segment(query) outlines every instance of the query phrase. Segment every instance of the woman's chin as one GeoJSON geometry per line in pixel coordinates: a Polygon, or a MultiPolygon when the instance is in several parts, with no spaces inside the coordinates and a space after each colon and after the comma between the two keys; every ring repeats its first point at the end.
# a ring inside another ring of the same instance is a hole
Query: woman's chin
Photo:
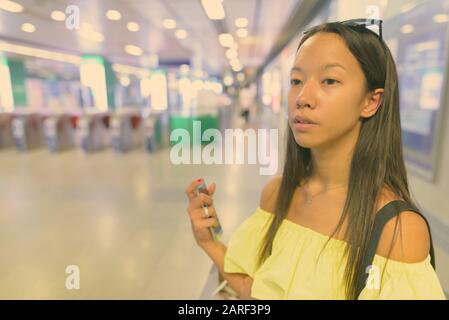
{"type": "Polygon", "coordinates": [[[305,137],[300,134],[296,134],[298,135],[295,135],[295,140],[297,144],[301,147],[306,148],[314,148],[316,144],[317,143],[314,143],[309,139],[305,137]]]}

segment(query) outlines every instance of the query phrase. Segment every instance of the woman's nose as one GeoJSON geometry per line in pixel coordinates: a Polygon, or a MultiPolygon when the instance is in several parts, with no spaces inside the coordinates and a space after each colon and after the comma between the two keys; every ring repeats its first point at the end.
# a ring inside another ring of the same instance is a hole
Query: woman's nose
{"type": "Polygon", "coordinates": [[[313,91],[313,87],[309,84],[304,84],[300,91],[299,92],[296,97],[296,104],[297,108],[304,107],[310,107],[314,106],[313,91]]]}

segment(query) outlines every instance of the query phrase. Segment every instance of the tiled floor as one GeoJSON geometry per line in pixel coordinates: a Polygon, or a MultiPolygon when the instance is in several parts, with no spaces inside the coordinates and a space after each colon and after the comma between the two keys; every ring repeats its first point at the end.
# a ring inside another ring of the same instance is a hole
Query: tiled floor
{"type": "Polygon", "coordinates": [[[223,241],[227,242],[232,232],[244,218],[251,214],[258,205],[260,190],[269,177],[259,175],[259,165],[172,165],[169,158],[169,148],[153,154],[137,151],[118,156],[111,150],[87,155],[78,149],[52,155],[45,149],[20,154],[13,149],[0,150],[0,257],[0,298],[37,299],[197,299],[200,295],[211,266],[211,260],[195,245],[186,211],[187,201],[184,194],[184,187],[192,180],[203,176],[208,183],[217,182],[216,205],[224,230],[223,241]],[[66,290],[65,281],[68,276],[65,272],[67,265],[77,265],[80,269],[80,290],[66,290]]]}

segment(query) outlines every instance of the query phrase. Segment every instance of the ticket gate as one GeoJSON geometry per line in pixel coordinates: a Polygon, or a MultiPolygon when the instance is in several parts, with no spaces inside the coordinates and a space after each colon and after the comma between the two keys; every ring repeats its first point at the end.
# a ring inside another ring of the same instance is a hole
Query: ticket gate
{"type": "Polygon", "coordinates": [[[115,152],[120,153],[126,152],[136,148],[143,144],[143,130],[142,119],[139,112],[118,112],[111,117],[111,129],[110,129],[112,144],[115,152]]]}
{"type": "Polygon", "coordinates": [[[14,114],[12,121],[12,129],[13,137],[16,147],[18,151],[25,151],[40,147],[44,145],[43,122],[45,117],[39,114],[35,113],[21,113],[17,114],[14,114]]]}
{"type": "Polygon", "coordinates": [[[0,113],[0,148],[6,148],[12,146],[13,146],[12,125],[12,114],[8,113],[0,113]]]}
{"type": "Polygon", "coordinates": [[[144,131],[144,137],[145,147],[146,151],[151,152],[153,152],[157,150],[159,146],[158,143],[157,135],[158,131],[158,126],[157,126],[159,118],[159,116],[157,115],[148,115],[143,119],[144,131]]]}
{"type": "Polygon", "coordinates": [[[44,121],[44,131],[48,149],[52,152],[60,151],[74,147],[74,126],[72,125],[71,118],[68,114],[55,114],[47,117],[44,121]]]}
{"type": "Polygon", "coordinates": [[[79,137],[80,145],[83,151],[88,152],[92,152],[104,149],[110,145],[109,128],[110,117],[109,113],[88,113],[80,116],[77,122],[77,129],[79,137]]]}

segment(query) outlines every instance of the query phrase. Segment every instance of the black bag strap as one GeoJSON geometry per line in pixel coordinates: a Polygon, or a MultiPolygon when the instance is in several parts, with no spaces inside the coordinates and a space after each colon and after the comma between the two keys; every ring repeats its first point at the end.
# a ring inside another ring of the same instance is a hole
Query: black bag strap
{"type": "Polygon", "coordinates": [[[370,265],[372,265],[377,249],[377,248],[382,231],[386,223],[391,219],[404,211],[412,211],[420,215],[425,221],[429,230],[430,244],[430,250],[431,264],[435,270],[435,260],[433,243],[429,224],[426,218],[421,214],[417,208],[402,200],[394,200],[385,205],[376,215],[370,241],[366,252],[362,261],[362,269],[360,270],[356,285],[356,297],[358,298],[365,286],[369,275],[367,272],[370,265]]]}

